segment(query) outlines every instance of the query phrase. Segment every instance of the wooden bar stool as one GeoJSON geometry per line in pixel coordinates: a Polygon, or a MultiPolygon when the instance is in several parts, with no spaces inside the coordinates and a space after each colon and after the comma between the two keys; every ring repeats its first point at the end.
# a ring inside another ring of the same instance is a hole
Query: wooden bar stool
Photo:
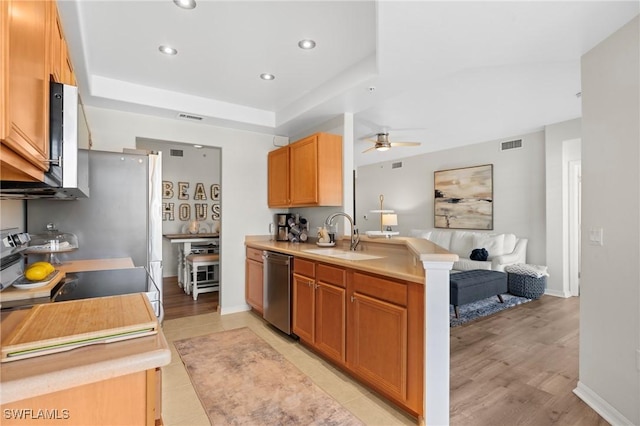
{"type": "Polygon", "coordinates": [[[219,254],[191,254],[186,257],[187,275],[189,278],[189,282],[185,283],[185,292],[188,294],[193,293],[193,299],[197,300],[198,294],[203,293],[217,291],[219,290],[219,280],[207,278],[207,271],[210,266],[219,266],[219,254]],[[198,280],[198,274],[199,268],[204,268],[205,276],[204,280],[198,280]]]}

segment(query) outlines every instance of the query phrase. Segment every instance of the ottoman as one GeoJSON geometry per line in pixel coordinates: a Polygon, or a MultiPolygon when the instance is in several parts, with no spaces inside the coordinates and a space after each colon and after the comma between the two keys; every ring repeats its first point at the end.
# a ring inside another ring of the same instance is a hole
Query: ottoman
{"type": "Polygon", "coordinates": [[[487,270],[469,270],[450,275],[450,302],[454,307],[456,319],[459,317],[459,306],[464,304],[473,302],[497,295],[501,303],[504,302],[501,295],[508,292],[507,274],[503,272],[487,270]]]}

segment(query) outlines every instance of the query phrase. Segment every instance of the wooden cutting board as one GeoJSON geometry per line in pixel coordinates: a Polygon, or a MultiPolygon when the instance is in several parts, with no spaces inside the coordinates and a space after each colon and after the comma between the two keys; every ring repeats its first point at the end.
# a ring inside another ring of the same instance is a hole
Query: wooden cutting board
{"type": "Polygon", "coordinates": [[[97,343],[107,343],[149,335],[157,333],[159,325],[152,307],[147,297],[142,293],[131,294],[36,305],[30,311],[2,343],[0,363],[59,352],[97,343]]]}

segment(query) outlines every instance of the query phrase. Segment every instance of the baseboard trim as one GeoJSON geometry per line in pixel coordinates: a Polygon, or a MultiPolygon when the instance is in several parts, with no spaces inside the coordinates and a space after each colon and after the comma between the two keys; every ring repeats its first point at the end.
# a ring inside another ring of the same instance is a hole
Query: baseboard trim
{"type": "Polygon", "coordinates": [[[571,294],[570,294],[566,292],[559,291],[547,289],[544,294],[556,297],[567,298],[571,297],[571,294]]]}
{"type": "Polygon", "coordinates": [[[246,305],[242,305],[230,307],[226,307],[224,308],[219,305],[219,309],[220,315],[224,315],[248,311],[252,309],[249,305],[245,304],[246,305]]]}
{"type": "Polygon", "coordinates": [[[634,423],[629,420],[617,410],[603,399],[590,388],[579,381],[573,392],[576,395],[608,422],[613,425],[633,425],[634,423]]]}

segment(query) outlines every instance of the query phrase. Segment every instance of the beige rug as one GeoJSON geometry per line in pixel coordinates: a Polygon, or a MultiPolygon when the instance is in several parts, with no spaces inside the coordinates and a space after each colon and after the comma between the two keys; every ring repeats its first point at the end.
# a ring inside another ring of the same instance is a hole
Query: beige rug
{"type": "Polygon", "coordinates": [[[363,425],[360,421],[334,399],[312,382],[307,376],[247,327],[181,340],[174,342],[201,402],[212,424],[217,425],[235,424],[243,425],[363,425]]]}

